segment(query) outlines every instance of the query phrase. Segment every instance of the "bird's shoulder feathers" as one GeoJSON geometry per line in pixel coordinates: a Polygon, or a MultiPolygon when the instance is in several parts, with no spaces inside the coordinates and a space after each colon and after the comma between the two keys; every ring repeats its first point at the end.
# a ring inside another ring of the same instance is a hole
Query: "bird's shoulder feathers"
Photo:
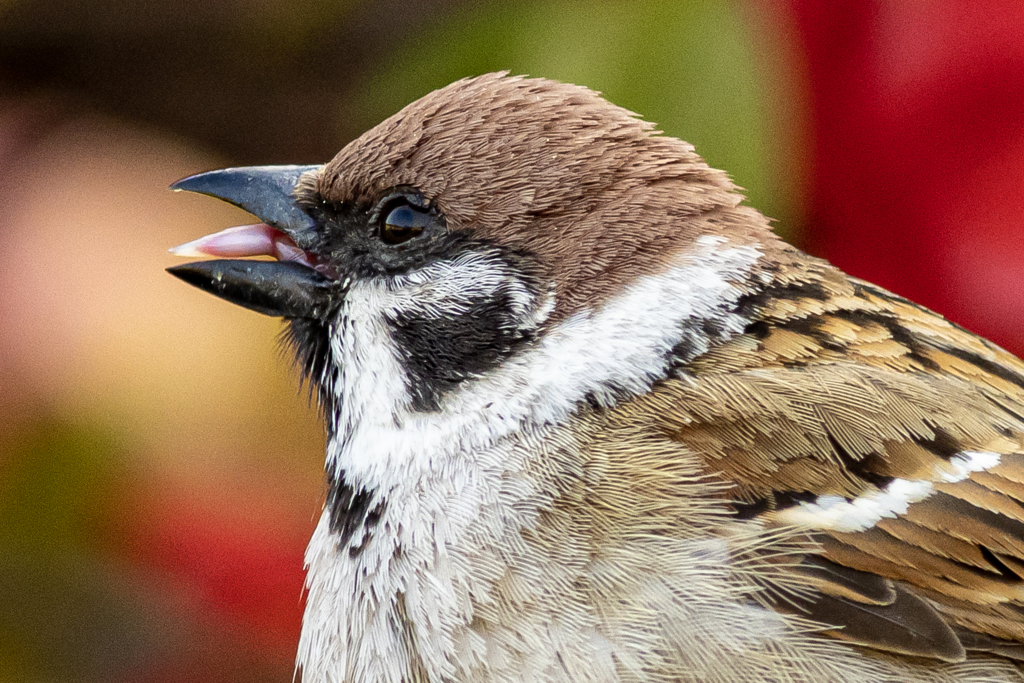
{"type": "Polygon", "coordinates": [[[675,369],[674,376],[616,409],[624,423],[649,425],[649,431],[624,448],[626,480],[660,468],[682,451],[698,457],[709,495],[725,500],[737,524],[756,524],[767,534],[784,529],[801,531],[787,556],[764,559],[781,577],[767,602],[772,608],[830,625],[829,635],[872,648],[949,661],[962,661],[967,650],[989,651],[1024,661],[1024,415],[1024,362],[920,306],[812,259],[797,260],[773,273],[773,283],[743,297],[737,308],[751,320],[744,331],[675,369]],[[777,588],[791,580],[797,589],[777,588]]]}

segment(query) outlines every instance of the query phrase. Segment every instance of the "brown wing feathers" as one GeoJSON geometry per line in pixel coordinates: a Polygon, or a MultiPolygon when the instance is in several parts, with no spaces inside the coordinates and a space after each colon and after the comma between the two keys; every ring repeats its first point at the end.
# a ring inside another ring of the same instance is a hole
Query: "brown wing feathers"
{"type": "Polygon", "coordinates": [[[831,635],[871,647],[951,661],[963,660],[967,648],[1021,659],[1024,639],[1024,363],[923,308],[815,262],[776,273],[776,284],[743,299],[740,310],[752,320],[746,331],[680,369],[689,379],[663,387],[679,408],[660,416],[667,434],[703,457],[708,471],[731,483],[737,514],[775,525],[799,520],[811,526],[821,543],[822,553],[794,568],[817,592],[785,600],[814,620],[837,626],[831,635]],[[822,495],[841,502],[877,501],[886,511],[876,516],[829,512],[822,495]],[[911,491],[903,508],[880,497],[889,491],[911,491]],[[980,466],[966,459],[979,452],[980,466]]]}

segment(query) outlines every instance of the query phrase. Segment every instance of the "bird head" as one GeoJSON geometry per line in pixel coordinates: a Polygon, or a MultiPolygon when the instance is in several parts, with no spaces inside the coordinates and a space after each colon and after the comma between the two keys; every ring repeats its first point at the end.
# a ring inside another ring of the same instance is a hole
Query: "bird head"
{"type": "MultiPolygon", "coordinates": [[[[319,389],[320,401],[329,415],[337,412],[346,363],[368,363],[369,346],[386,346],[404,381],[393,397],[393,415],[444,411],[445,399],[537,345],[550,331],[591,314],[645,276],[655,275],[725,235],[734,245],[771,242],[765,218],[738,203],[743,199],[724,173],[708,167],[687,142],[659,135],[650,124],[583,87],[537,79],[491,74],[459,81],[421,98],[350,143],[325,165],[240,168],[215,171],[180,180],[172,188],[216,196],[255,214],[263,223],[227,230],[176,248],[178,255],[275,256],[278,261],[228,260],[204,261],[171,268],[169,272],[222,298],[290,321],[290,337],[303,371],[319,389]],[[352,322],[361,315],[375,318],[372,335],[352,322]]],[[[385,391],[379,368],[376,387],[366,384],[364,391],[385,391]]]]}

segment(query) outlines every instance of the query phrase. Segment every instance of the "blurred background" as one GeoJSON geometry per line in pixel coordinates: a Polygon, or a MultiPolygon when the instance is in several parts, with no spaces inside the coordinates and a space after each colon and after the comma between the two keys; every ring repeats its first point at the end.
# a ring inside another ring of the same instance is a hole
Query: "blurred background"
{"type": "Polygon", "coordinates": [[[713,165],[725,168],[788,239],[854,273],[916,300],[1020,354],[1024,347],[1024,7],[1019,1],[787,0],[712,1],[490,0],[0,0],[0,681],[289,681],[301,615],[302,553],[323,498],[321,429],[276,342],[280,324],[185,286],[162,271],[175,262],[166,248],[250,219],[244,213],[210,199],[168,192],[168,183],[188,174],[227,165],[324,162],[354,136],[410,101],[459,77],[502,69],[585,84],[693,144],[713,165]]]}

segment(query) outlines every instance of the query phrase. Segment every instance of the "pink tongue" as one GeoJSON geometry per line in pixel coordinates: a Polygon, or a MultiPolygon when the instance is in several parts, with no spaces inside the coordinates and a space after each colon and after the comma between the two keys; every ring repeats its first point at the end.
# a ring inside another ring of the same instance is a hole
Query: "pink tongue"
{"type": "Polygon", "coordinates": [[[202,256],[235,257],[271,256],[281,261],[294,261],[312,268],[314,265],[305,252],[297,247],[287,235],[264,223],[230,228],[175,247],[169,251],[177,256],[196,257],[202,256]]]}

